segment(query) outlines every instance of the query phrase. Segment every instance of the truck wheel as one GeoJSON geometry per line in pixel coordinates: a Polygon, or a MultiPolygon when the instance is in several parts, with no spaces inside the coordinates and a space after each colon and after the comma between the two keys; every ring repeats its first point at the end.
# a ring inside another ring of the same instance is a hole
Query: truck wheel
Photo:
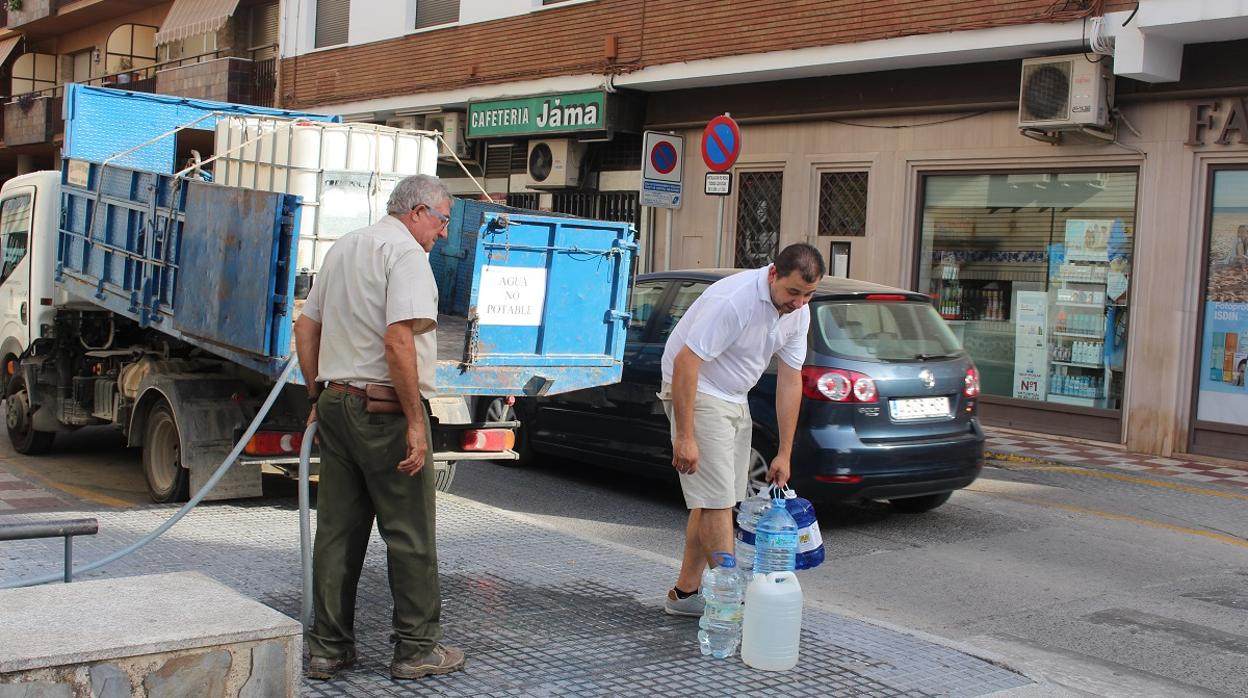
{"type": "Polygon", "coordinates": [[[162,402],[152,409],[146,421],[142,452],[142,463],[150,497],[154,502],[163,503],[186,501],[189,493],[189,471],[181,466],[179,436],[171,409],[166,403],[162,402]]]}
{"type": "Polygon", "coordinates": [[[439,492],[448,492],[454,477],[458,461],[436,461],[432,463],[435,470],[435,489],[439,492]]]}
{"type": "Polygon", "coordinates": [[[40,455],[50,451],[56,432],[36,431],[33,427],[33,414],[23,376],[19,374],[13,377],[8,386],[6,404],[6,423],[9,437],[16,452],[27,455],[40,455]]]}
{"type": "Polygon", "coordinates": [[[497,460],[491,462],[508,467],[518,467],[528,465],[532,456],[528,443],[525,426],[519,412],[514,405],[507,404],[506,399],[501,397],[485,399],[479,406],[478,421],[487,422],[498,422],[521,421],[521,425],[515,429],[515,445],[513,450],[518,454],[519,458],[515,460],[497,460]]]}

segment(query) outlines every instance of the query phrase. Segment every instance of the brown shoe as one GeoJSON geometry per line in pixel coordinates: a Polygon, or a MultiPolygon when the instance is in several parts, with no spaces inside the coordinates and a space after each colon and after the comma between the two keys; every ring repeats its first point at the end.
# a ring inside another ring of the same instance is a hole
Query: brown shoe
{"type": "Polygon", "coordinates": [[[404,660],[395,660],[391,665],[391,677],[398,679],[416,679],[431,675],[440,675],[462,670],[465,665],[465,656],[463,651],[458,648],[436,644],[430,652],[423,656],[404,660]]]}
{"type": "Polygon", "coordinates": [[[304,673],[308,678],[318,680],[332,680],[338,672],[348,668],[353,665],[356,659],[356,653],[352,651],[347,655],[340,658],[330,658],[315,656],[310,657],[307,669],[304,673]]]}

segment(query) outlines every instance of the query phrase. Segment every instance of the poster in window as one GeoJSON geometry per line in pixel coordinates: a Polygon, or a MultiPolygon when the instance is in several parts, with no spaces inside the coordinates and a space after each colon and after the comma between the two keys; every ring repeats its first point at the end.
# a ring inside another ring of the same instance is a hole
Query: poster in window
{"type": "Polygon", "coordinates": [[[1115,220],[1093,219],[1071,219],[1066,222],[1064,241],[1065,245],[1066,261],[1108,262],[1111,235],[1114,229],[1115,220]]]}
{"type": "Polygon", "coordinates": [[[1205,301],[1197,417],[1202,420],[1248,426],[1248,380],[1245,376],[1248,371],[1248,171],[1218,172],[1215,184],[1208,257],[1206,297],[1205,301]]]}
{"type": "Polygon", "coordinates": [[[1015,349],[1013,387],[1012,397],[1030,400],[1043,400],[1047,389],[1048,354],[1046,340],[1046,333],[1048,309],[1048,294],[1043,291],[1018,291],[1015,295],[1015,349]]]}

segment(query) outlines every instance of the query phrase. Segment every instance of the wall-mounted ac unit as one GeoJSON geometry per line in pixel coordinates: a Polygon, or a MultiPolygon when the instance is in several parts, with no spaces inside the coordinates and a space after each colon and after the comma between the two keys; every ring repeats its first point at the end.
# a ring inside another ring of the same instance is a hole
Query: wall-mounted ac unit
{"type": "Polygon", "coordinates": [[[577,187],[581,182],[581,162],[584,152],[585,144],[569,139],[546,139],[544,140],[530,140],[528,145],[527,174],[527,186],[531,188],[558,188],[577,187]]]}
{"type": "Polygon", "coordinates": [[[401,117],[393,117],[386,120],[385,125],[390,127],[408,130],[419,130],[423,125],[421,122],[424,117],[414,116],[403,116],[401,117]]]}
{"type": "MultiPolygon", "coordinates": [[[[469,158],[470,152],[469,145],[465,138],[465,125],[464,114],[457,112],[441,112],[425,116],[424,126],[426,130],[441,132],[446,143],[454,152],[456,156],[462,159],[469,158]]],[[[450,158],[449,152],[443,147],[439,152],[440,157],[450,158]]]]}
{"type": "Polygon", "coordinates": [[[1018,124],[1021,130],[1057,131],[1086,128],[1107,128],[1110,124],[1110,112],[1113,103],[1114,81],[1109,57],[1103,56],[1095,63],[1082,54],[1026,59],[1022,63],[1018,124]]]}

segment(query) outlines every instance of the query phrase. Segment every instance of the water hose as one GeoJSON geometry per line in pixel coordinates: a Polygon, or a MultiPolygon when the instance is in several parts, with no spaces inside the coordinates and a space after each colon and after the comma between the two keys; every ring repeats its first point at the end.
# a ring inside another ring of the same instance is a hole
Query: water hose
{"type": "MultiPolygon", "coordinates": [[[[198,492],[165,522],[136,542],[107,556],[73,569],[73,575],[77,576],[101,568],[138,550],[154,540],[176,524],[208,494],[235,463],[245,446],[249,442],[272,407],[283,387],[288,381],[298,362],[292,357],[288,362],[253,421],[211,477],[198,492]]],[[[17,588],[64,580],[64,574],[59,572],[43,576],[0,582],[0,589],[17,588]]],[[[307,461],[301,450],[301,473],[307,461]]],[[[306,438],[303,449],[308,449],[311,440],[306,438]]],[[[306,502],[301,489],[301,505],[306,502]]],[[[301,535],[303,526],[306,516],[301,521],[301,535]]],[[[310,425],[309,431],[314,430],[314,425],[310,425]]],[[[300,480],[302,486],[306,477],[300,480]]],[[[307,595],[305,588],[305,604],[307,595]]]]}
{"type": "Polygon", "coordinates": [[[311,548],[309,478],[311,448],[317,429],[317,424],[314,420],[305,430],[300,451],[298,490],[300,542],[302,577],[302,599],[300,619],[306,633],[310,629],[312,618],[312,552],[311,548]]]}

